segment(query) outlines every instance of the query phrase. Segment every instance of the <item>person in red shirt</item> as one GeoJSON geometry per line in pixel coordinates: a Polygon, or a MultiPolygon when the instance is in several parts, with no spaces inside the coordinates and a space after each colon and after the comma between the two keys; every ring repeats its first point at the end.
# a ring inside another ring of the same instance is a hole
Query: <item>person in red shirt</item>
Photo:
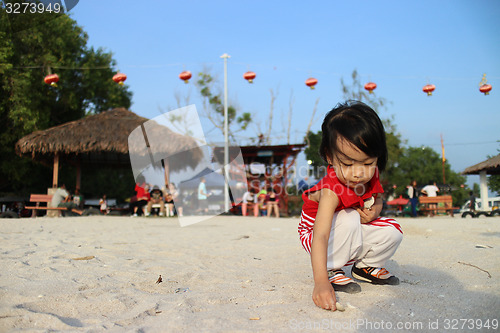
{"type": "Polygon", "coordinates": [[[357,279],[375,284],[383,284],[394,285],[399,284],[399,279],[391,274],[383,267],[386,262],[395,252],[402,240],[402,231],[400,225],[393,219],[379,217],[382,207],[382,199],[380,195],[383,191],[379,181],[379,172],[384,170],[388,156],[383,125],[375,111],[361,102],[352,101],[337,106],[326,115],[322,127],[322,140],[320,148],[320,155],[329,165],[327,175],[302,195],[304,201],[299,229],[300,240],[305,250],[310,253],[314,279],[313,300],[318,307],[329,310],[336,310],[336,301],[335,290],[351,293],[359,292],[362,288],[345,274],[342,267],[352,265],[352,276],[357,279]]]}
{"type": "Polygon", "coordinates": [[[148,203],[150,199],[149,186],[144,182],[142,183],[136,183],[135,189],[136,193],[136,201],[130,203],[130,211],[133,217],[144,215],[144,208],[148,203]]]}

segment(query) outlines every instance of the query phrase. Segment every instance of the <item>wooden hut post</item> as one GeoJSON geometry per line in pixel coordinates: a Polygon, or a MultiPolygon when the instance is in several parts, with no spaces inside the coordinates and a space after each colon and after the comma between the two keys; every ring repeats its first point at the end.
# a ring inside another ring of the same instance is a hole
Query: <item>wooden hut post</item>
{"type": "Polygon", "coordinates": [[[77,160],[76,171],[76,185],[75,189],[81,190],[81,166],[80,159],[77,160]]]}
{"type": "Polygon", "coordinates": [[[169,181],[169,164],[167,159],[163,159],[162,162],[163,162],[164,170],[165,183],[166,189],[168,189],[169,181]]]}
{"type": "Polygon", "coordinates": [[[54,157],[53,174],[53,185],[52,183],[53,188],[57,188],[58,186],[58,179],[59,161],[59,153],[55,153],[54,157]]]}
{"type": "Polygon", "coordinates": [[[283,211],[285,212],[286,216],[289,216],[288,205],[289,200],[288,195],[288,171],[287,162],[290,155],[291,154],[287,153],[283,159],[281,167],[282,171],[281,170],[282,178],[282,196],[284,203],[283,211]]]}

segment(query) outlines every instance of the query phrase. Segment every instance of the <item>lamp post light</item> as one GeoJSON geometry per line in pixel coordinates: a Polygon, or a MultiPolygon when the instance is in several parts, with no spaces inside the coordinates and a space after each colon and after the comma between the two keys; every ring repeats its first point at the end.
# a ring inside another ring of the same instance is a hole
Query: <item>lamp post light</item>
{"type": "MultiPolygon", "coordinates": [[[[310,177],[311,175],[311,166],[313,162],[312,160],[308,160],[307,162],[308,166],[307,171],[307,177],[310,177]]],[[[314,168],[313,166],[312,168],[314,168]]]]}
{"type": "Polygon", "coordinates": [[[227,98],[228,94],[227,81],[227,59],[231,57],[226,53],[225,53],[220,57],[224,59],[224,142],[224,176],[225,180],[224,193],[224,199],[225,211],[228,212],[229,210],[229,188],[228,184],[229,178],[229,151],[228,140],[229,142],[228,135],[228,105],[227,98]]]}

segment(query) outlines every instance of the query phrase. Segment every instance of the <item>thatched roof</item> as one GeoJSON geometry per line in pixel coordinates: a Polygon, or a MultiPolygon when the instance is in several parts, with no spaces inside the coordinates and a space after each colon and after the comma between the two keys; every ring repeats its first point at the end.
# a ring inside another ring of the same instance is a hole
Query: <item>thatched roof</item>
{"type": "Polygon", "coordinates": [[[481,162],[475,165],[469,167],[464,170],[463,174],[478,174],[482,171],[486,171],[487,174],[500,174],[500,154],[496,156],[488,159],[488,160],[481,162]]]}
{"type": "Polygon", "coordinates": [[[111,165],[130,166],[131,160],[129,156],[129,137],[132,132],[136,133],[145,129],[147,137],[145,142],[144,135],[140,141],[131,141],[130,151],[137,156],[148,153],[150,158],[152,148],[156,157],[160,155],[169,156],[180,153],[186,155],[181,159],[177,158],[169,158],[170,169],[181,170],[188,166],[194,167],[202,157],[202,152],[194,139],[176,133],[152,120],[141,117],[124,108],[118,108],[70,122],[41,131],[37,131],[22,138],[16,144],[16,151],[19,155],[31,157],[32,159],[50,164],[57,152],[63,160],[70,161],[79,161],[84,164],[99,165],[107,164],[111,165]],[[138,147],[147,143],[151,149],[138,147]],[[182,164],[175,161],[182,160],[182,164]]]}

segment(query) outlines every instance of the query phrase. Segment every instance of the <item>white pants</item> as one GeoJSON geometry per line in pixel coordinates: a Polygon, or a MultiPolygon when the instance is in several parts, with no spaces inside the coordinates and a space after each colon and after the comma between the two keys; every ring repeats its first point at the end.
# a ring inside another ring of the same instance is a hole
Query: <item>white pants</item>
{"type": "Polygon", "coordinates": [[[357,268],[372,267],[383,267],[388,259],[393,256],[402,240],[403,236],[398,223],[394,220],[386,218],[379,218],[367,224],[360,224],[360,214],[355,209],[346,209],[335,213],[333,217],[331,231],[328,244],[327,269],[330,270],[342,269],[342,267],[355,263],[357,268]]]}

